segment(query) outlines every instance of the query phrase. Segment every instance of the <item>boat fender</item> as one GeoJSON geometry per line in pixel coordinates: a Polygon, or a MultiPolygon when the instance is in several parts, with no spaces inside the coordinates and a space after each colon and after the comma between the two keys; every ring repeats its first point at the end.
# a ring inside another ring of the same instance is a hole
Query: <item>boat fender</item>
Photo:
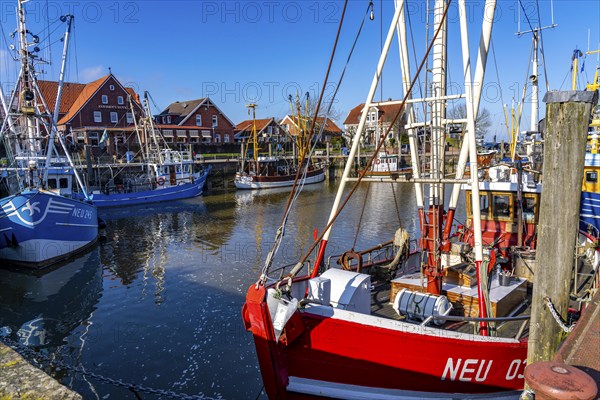
{"type": "Polygon", "coordinates": [[[165,179],[162,177],[158,177],[157,179],[157,183],[159,186],[163,186],[165,182],[165,179]]]}

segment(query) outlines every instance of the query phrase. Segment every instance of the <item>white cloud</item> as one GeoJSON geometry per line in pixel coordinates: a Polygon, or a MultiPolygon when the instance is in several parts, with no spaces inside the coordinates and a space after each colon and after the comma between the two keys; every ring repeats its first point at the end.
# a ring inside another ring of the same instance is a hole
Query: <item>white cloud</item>
{"type": "Polygon", "coordinates": [[[97,66],[89,67],[82,70],[79,75],[80,82],[84,83],[88,83],[98,79],[103,76],[108,75],[108,70],[102,64],[97,66]]]}

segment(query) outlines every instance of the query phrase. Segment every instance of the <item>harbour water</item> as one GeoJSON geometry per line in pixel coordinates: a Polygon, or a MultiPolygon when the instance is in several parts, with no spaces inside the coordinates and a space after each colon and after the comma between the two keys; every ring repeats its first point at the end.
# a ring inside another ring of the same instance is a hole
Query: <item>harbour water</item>
{"type": "MultiPolygon", "coordinates": [[[[262,385],[251,335],[244,330],[240,314],[247,287],[257,279],[261,267],[273,241],[287,198],[287,189],[260,192],[234,192],[208,193],[200,198],[169,205],[162,204],[106,211],[100,216],[107,222],[106,239],[89,252],[40,276],[0,269],[0,329],[11,337],[65,363],[105,376],[149,387],[190,394],[203,394],[209,398],[242,399],[256,398],[262,385]]],[[[417,226],[413,186],[408,184],[381,184],[368,186],[363,183],[332,233],[330,250],[342,252],[351,248],[360,219],[361,242],[356,243],[355,249],[366,248],[392,238],[399,224],[413,234],[417,226]],[[362,202],[368,189],[370,197],[363,209],[362,202]]],[[[312,243],[315,228],[321,229],[325,225],[335,193],[336,181],[307,186],[296,203],[276,265],[292,264],[312,243]]],[[[88,399],[136,399],[132,392],[62,368],[50,368],[47,372],[88,399]]],[[[142,398],[159,398],[141,393],[142,398]]]]}

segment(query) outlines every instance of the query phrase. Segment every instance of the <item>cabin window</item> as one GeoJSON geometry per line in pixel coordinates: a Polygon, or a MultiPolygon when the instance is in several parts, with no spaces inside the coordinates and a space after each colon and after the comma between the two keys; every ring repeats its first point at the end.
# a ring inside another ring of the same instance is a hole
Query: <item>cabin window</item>
{"type": "Polygon", "coordinates": [[[486,193],[485,195],[480,195],[480,209],[481,217],[485,219],[486,218],[488,217],[489,211],[489,199],[486,193]]]}
{"type": "Polygon", "coordinates": [[[493,218],[510,218],[511,214],[511,195],[493,195],[493,218]]]}
{"type": "Polygon", "coordinates": [[[217,115],[213,115],[212,118],[212,126],[213,128],[218,126],[218,117],[217,115]]]}
{"type": "Polygon", "coordinates": [[[61,190],[69,187],[68,185],[69,181],[68,178],[60,178],[59,182],[61,190]]]}
{"type": "Polygon", "coordinates": [[[111,112],[110,115],[110,119],[111,123],[117,123],[118,121],[118,113],[116,112],[111,112]]]}
{"type": "Polygon", "coordinates": [[[598,175],[596,171],[589,171],[585,173],[586,182],[591,183],[596,183],[598,180],[598,175]]]}
{"type": "Polygon", "coordinates": [[[94,111],[93,114],[94,122],[97,123],[101,123],[102,121],[102,116],[101,111],[94,111]]]}
{"type": "Polygon", "coordinates": [[[202,126],[202,116],[199,114],[197,114],[196,117],[196,126],[202,126]]]}
{"type": "Polygon", "coordinates": [[[57,180],[55,179],[48,179],[48,188],[51,189],[56,189],[57,187],[57,180]]]}
{"type": "Polygon", "coordinates": [[[133,122],[133,114],[131,113],[126,113],[126,120],[128,124],[132,124],[133,122]]]}
{"type": "Polygon", "coordinates": [[[108,104],[108,96],[106,95],[102,95],[101,100],[103,105],[104,104],[108,104]]]}
{"type": "Polygon", "coordinates": [[[536,198],[534,197],[524,197],[522,201],[522,207],[523,219],[527,222],[535,222],[536,206],[536,198]]]}
{"type": "Polygon", "coordinates": [[[122,105],[124,104],[124,100],[123,96],[118,96],[117,98],[118,102],[117,100],[118,105],[122,105]]]}

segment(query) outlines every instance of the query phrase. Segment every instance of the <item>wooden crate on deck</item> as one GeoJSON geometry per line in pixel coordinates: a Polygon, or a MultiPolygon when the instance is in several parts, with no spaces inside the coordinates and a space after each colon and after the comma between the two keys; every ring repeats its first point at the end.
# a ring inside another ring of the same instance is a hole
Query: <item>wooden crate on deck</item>
{"type": "MultiPolygon", "coordinates": [[[[492,279],[490,291],[490,300],[494,316],[505,316],[521,302],[525,299],[527,292],[526,280],[521,278],[513,278],[509,286],[501,286],[496,274],[492,279]]],[[[443,283],[443,294],[447,296],[454,306],[455,310],[454,314],[475,317],[479,317],[479,309],[477,291],[477,286],[469,287],[465,287],[450,283],[443,283]]],[[[406,289],[419,292],[426,292],[426,279],[422,280],[419,274],[414,274],[397,278],[391,281],[390,302],[393,302],[398,292],[402,289],[406,289]]]]}

